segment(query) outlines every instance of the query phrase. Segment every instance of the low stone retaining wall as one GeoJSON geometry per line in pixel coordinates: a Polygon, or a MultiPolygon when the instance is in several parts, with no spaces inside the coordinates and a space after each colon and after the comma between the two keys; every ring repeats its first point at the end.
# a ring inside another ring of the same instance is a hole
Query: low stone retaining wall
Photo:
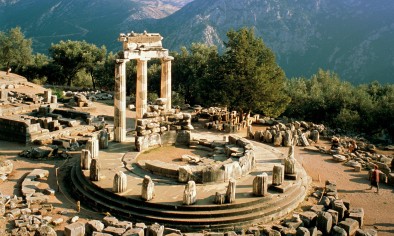
{"type": "Polygon", "coordinates": [[[232,178],[237,179],[250,173],[253,169],[255,165],[255,157],[252,143],[251,143],[246,139],[233,135],[229,135],[229,142],[221,141],[195,140],[190,141],[191,147],[196,149],[198,145],[209,148],[209,150],[214,150],[211,154],[211,159],[221,159],[224,161],[213,161],[207,164],[203,163],[196,163],[192,165],[179,165],[172,163],[168,163],[158,160],[139,161],[140,166],[154,174],[170,178],[176,179],[180,182],[185,183],[192,180],[198,183],[221,182],[225,182],[232,178]]]}

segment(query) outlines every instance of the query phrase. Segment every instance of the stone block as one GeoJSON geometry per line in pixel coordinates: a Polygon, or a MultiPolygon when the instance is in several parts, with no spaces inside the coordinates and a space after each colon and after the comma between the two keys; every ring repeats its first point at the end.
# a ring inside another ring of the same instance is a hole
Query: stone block
{"type": "Polygon", "coordinates": [[[355,235],[356,236],[377,236],[378,234],[376,230],[372,229],[367,229],[363,230],[361,229],[357,229],[355,235]]]}
{"type": "Polygon", "coordinates": [[[349,218],[353,219],[358,221],[360,229],[363,226],[364,212],[363,208],[350,208],[349,213],[348,211],[349,215],[349,218]]]}
{"type": "Polygon", "coordinates": [[[64,231],[65,236],[84,236],[85,234],[85,225],[83,223],[77,222],[69,225],[65,226],[64,231]]]}
{"type": "Polygon", "coordinates": [[[154,189],[154,184],[150,176],[146,175],[145,174],[142,184],[141,196],[143,200],[148,201],[152,200],[155,194],[154,189]]]}
{"type": "Polygon", "coordinates": [[[337,225],[339,221],[339,219],[338,212],[334,210],[330,209],[326,211],[331,214],[333,219],[333,225],[337,225]]]}
{"type": "Polygon", "coordinates": [[[176,143],[177,144],[184,145],[188,146],[190,144],[191,136],[191,132],[187,130],[181,130],[177,132],[176,143]]]}
{"type": "Polygon", "coordinates": [[[313,205],[310,210],[311,211],[315,212],[317,214],[320,212],[325,211],[325,206],[323,205],[313,205]]]}
{"type": "Polygon", "coordinates": [[[316,225],[317,218],[317,214],[314,212],[310,211],[306,211],[299,214],[300,215],[300,219],[302,220],[304,227],[315,227],[316,225]]]}
{"type": "Polygon", "coordinates": [[[43,225],[36,230],[36,235],[41,236],[57,236],[57,235],[56,231],[53,228],[48,225],[43,225]]]}
{"type": "Polygon", "coordinates": [[[194,181],[188,181],[188,182],[185,186],[183,198],[183,204],[187,205],[191,205],[195,203],[197,201],[197,197],[196,186],[194,181]]]}
{"type": "Polygon", "coordinates": [[[114,227],[113,226],[109,226],[103,229],[103,233],[107,233],[114,236],[122,236],[123,234],[126,230],[127,229],[114,227]]]}
{"type": "Polygon", "coordinates": [[[114,236],[108,233],[97,232],[93,232],[92,235],[93,236],[114,236]]]}
{"type": "Polygon", "coordinates": [[[337,226],[334,226],[332,229],[331,236],[348,236],[347,231],[346,233],[345,229],[342,228],[337,226]]]}
{"type": "Polygon", "coordinates": [[[192,179],[193,173],[190,166],[186,165],[188,166],[180,166],[178,170],[179,175],[178,176],[178,181],[182,183],[185,183],[189,181],[190,180],[194,180],[192,179]]]}
{"type": "Polygon", "coordinates": [[[359,225],[358,221],[355,220],[350,218],[346,218],[345,220],[340,222],[338,225],[340,227],[344,229],[349,236],[353,236],[356,232],[357,229],[359,229],[359,225]]]}
{"type": "Polygon", "coordinates": [[[268,192],[268,177],[267,173],[263,173],[260,175],[258,175],[254,178],[253,183],[253,194],[256,196],[265,196],[268,192]]]}
{"type": "Polygon", "coordinates": [[[332,216],[330,213],[326,212],[321,212],[318,214],[317,221],[317,226],[323,233],[324,234],[328,235],[331,231],[333,225],[333,221],[332,216]]]}
{"type": "Polygon", "coordinates": [[[96,231],[97,232],[101,232],[104,228],[105,227],[103,223],[101,221],[95,220],[89,220],[85,225],[85,231],[87,235],[91,235],[92,233],[96,231]]]}
{"type": "Polygon", "coordinates": [[[332,210],[334,210],[338,212],[338,219],[339,221],[343,219],[345,215],[345,213],[347,210],[347,209],[342,200],[335,200],[332,206],[332,210]]]}
{"type": "Polygon", "coordinates": [[[310,236],[310,232],[307,228],[303,227],[300,227],[297,229],[296,236],[310,236]]]}
{"type": "Polygon", "coordinates": [[[144,229],[142,228],[133,228],[128,230],[122,235],[125,236],[144,236],[144,229]]]}
{"type": "Polygon", "coordinates": [[[275,165],[273,168],[272,185],[277,186],[281,185],[284,181],[284,166],[282,165],[275,165]]]}
{"type": "Polygon", "coordinates": [[[107,216],[105,217],[104,217],[102,221],[106,227],[110,226],[114,226],[120,221],[115,217],[111,216],[107,216]]]}
{"type": "Polygon", "coordinates": [[[231,203],[235,202],[236,188],[236,181],[234,179],[230,179],[228,183],[228,185],[225,198],[225,202],[227,203],[231,203]]]}
{"type": "Polygon", "coordinates": [[[156,223],[155,224],[151,224],[153,225],[147,227],[146,232],[146,236],[163,236],[164,230],[164,226],[160,225],[156,223]]]}

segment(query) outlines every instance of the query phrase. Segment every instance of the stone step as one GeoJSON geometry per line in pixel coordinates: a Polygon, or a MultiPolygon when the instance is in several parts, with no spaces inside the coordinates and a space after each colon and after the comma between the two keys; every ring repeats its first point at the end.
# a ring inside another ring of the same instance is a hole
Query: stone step
{"type": "Polygon", "coordinates": [[[96,210],[105,212],[110,211],[116,215],[131,220],[148,222],[152,223],[156,222],[190,231],[208,229],[230,229],[236,226],[241,226],[255,222],[268,222],[273,220],[286,214],[291,210],[298,206],[306,194],[307,177],[302,178],[287,192],[288,196],[281,198],[261,198],[249,202],[237,204],[211,205],[201,205],[179,206],[151,203],[123,197],[97,187],[85,179],[78,165],[73,167],[71,177],[75,187],[74,190],[77,195],[81,197],[83,202],[96,210]]]}

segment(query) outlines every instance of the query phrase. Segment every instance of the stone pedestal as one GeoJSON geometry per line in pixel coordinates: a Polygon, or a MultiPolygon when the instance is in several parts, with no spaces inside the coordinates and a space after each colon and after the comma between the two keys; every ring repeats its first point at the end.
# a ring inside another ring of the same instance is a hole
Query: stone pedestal
{"type": "Polygon", "coordinates": [[[7,101],[8,99],[8,90],[4,89],[0,89],[0,101],[7,101]]]}
{"type": "Polygon", "coordinates": [[[126,62],[129,60],[117,60],[115,67],[115,85],[114,108],[114,140],[118,142],[123,142],[126,138],[126,62]]]}
{"type": "Polygon", "coordinates": [[[235,202],[236,183],[237,182],[233,179],[230,179],[228,185],[225,198],[225,202],[227,203],[231,203],[235,202]]]}
{"type": "Polygon", "coordinates": [[[267,194],[268,188],[268,175],[265,173],[260,174],[262,175],[258,175],[254,178],[253,183],[253,194],[256,196],[264,196],[267,194]]]}
{"type": "Polygon", "coordinates": [[[287,130],[286,129],[285,134],[283,138],[283,145],[286,147],[290,147],[292,144],[292,132],[291,130],[287,130]]]}
{"type": "Polygon", "coordinates": [[[294,157],[294,146],[290,146],[288,156],[284,161],[285,167],[285,174],[286,178],[294,180],[296,179],[296,160],[294,157]]]}
{"type": "Polygon", "coordinates": [[[49,88],[48,90],[45,90],[44,93],[44,102],[49,103],[51,103],[51,100],[52,92],[49,88]]]}
{"type": "Polygon", "coordinates": [[[51,98],[51,103],[55,103],[56,104],[58,99],[56,95],[52,95],[51,98]]]}
{"type": "Polygon", "coordinates": [[[185,188],[183,198],[183,204],[187,205],[191,205],[195,203],[197,199],[196,198],[196,185],[194,181],[188,181],[188,182],[185,186],[185,188]]]}
{"type": "Polygon", "coordinates": [[[146,175],[145,175],[142,183],[142,187],[141,196],[145,201],[149,201],[153,199],[154,195],[154,184],[150,176],[146,175]]]}
{"type": "Polygon", "coordinates": [[[125,191],[126,191],[127,187],[127,178],[126,174],[125,174],[121,171],[119,171],[119,172],[115,174],[113,182],[113,192],[117,193],[121,193],[125,191]]]}
{"type": "Polygon", "coordinates": [[[92,159],[90,166],[90,180],[93,181],[99,181],[100,179],[100,171],[101,167],[98,159],[92,159]]]}
{"type": "Polygon", "coordinates": [[[282,184],[284,181],[284,166],[282,165],[275,165],[273,168],[272,185],[277,186],[282,185],[282,184]]]}
{"type": "Polygon", "coordinates": [[[93,138],[93,139],[87,141],[86,145],[86,149],[89,150],[92,158],[98,158],[99,156],[99,143],[97,139],[93,138]]]}
{"type": "Polygon", "coordinates": [[[81,158],[80,156],[81,162],[81,166],[83,170],[89,170],[90,168],[92,158],[91,155],[90,151],[86,149],[82,149],[81,152],[81,158]]]}
{"type": "Polygon", "coordinates": [[[102,130],[101,132],[100,130],[99,141],[99,149],[107,149],[108,147],[108,132],[106,130],[102,130]]]}

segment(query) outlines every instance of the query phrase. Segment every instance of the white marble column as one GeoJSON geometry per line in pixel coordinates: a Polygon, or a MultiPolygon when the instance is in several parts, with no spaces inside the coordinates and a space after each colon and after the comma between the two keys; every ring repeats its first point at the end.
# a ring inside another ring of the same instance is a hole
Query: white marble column
{"type": "Polygon", "coordinates": [[[141,59],[137,59],[137,73],[136,94],[136,119],[140,119],[144,116],[142,115],[147,112],[147,96],[148,92],[147,85],[147,63],[149,59],[143,58],[139,58],[141,59]]]}
{"type": "Polygon", "coordinates": [[[122,142],[126,140],[126,63],[128,60],[117,59],[115,67],[115,86],[114,109],[114,140],[117,142],[122,142]]]}
{"type": "Polygon", "coordinates": [[[172,105],[171,98],[172,93],[171,86],[172,81],[171,72],[171,61],[175,58],[171,57],[166,57],[161,60],[161,86],[160,97],[162,98],[166,98],[166,110],[170,110],[171,108],[171,103],[172,105]]]}

